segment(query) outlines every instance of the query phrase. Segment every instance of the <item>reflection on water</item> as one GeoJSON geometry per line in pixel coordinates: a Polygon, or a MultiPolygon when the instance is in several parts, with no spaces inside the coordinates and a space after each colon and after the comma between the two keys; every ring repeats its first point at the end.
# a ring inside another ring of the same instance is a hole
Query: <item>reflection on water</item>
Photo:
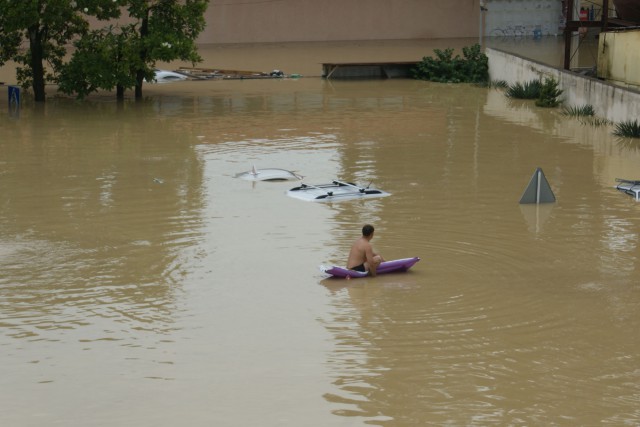
{"type": "Polygon", "coordinates": [[[403,80],[375,81],[327,81],[311,78],[295,80],[184,82],[152,88],[145,103],[117,105],[104,97],[82,104],[57,99],[41,111],[24,107],[19,120],[0,117],[0,342],[2,366],[0,406],[9,425],[318,425],[379,425],[594,424],[637,424],[640,420],[638,314],[640,222],[635,201],[613,189],[616,177],[634,178],[640,153],[633,145],[613,138],[609,127],[593,128],[528,102],[512,103],[498,90],[403,80]],[[246,182],[233,176],[252,167],[297,170],[309,184],[341,178],[385,189],[392,197],[337,203],[310,203],[285,197],[291,182],[246,182]],[[376,224],[375,247],[388,259],[420,255],[422,261],[408,273],[353,280],[328,280],[317,271],[318,264],[341,263],[364,222],[376,224]],[[558,200],[549,206],[522,206],[517,204],[535,168],[542,167],[558,200]]]}
{"type": "Polygon", "coordinates": [[[154,120],[153,125],[120,121],[118,111],[84,112],[79,108],[68,109],[60,106],[45,117],[23,113],[20,123],[4,129],[2,153],[5,160],[2,179],[4,240],[1,262],[3,290],[6,294],[4,314],[11,317],[27,310],[33,318],[26,324],[12,324],[12,335],[38,337],[41,329],[54,329],[86,324],[88,317],[118,317],[123,322],[142,328],[165,318],[174,283],[181,268],[181,250],[198,237],[201,205],[202,165],[184,139],[175,134],[172,146],[158,147],[155,142],[175,132],[163,122],[154,120]],[[65,307],[64,317],[52,319],[50,310],[56,311],[65,307]]]}

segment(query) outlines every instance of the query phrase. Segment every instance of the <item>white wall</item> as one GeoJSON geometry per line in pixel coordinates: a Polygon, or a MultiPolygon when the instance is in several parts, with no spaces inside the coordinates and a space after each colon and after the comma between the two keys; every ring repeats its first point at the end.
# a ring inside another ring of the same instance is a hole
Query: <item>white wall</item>
{"type": "Polygon", "coordinates": [[[554,77],[559,84],[559,89],[565,91],[562,95],[564,105],[578,107],[589,105],[593,106],[597,116],[616,122],[635,120],[640,116],[640,91],[632,90],[556,68],[495,49],[487,48],[485,52],[489,60],[489,71],[491,80],[503,80],[510,84],[518,82],[523,83],[536,79],[543,79],[547,77],[554,77]]]}
{"type": "Polygon", "coordinates": [[[536,28],[540,29],[541,35],[558,35],[562,33],[561,26],[563,21],[562,12],[562,4],[560,0],[486,0],[487,10],[484,14],[484,36],[533,36],[536,28]]]}

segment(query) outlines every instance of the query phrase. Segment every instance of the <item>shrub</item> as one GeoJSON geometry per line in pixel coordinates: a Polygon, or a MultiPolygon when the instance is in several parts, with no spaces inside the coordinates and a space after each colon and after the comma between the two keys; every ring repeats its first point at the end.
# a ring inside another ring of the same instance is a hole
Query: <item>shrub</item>
{"type": "Polygon", "coordinates": [[[577,107],[574,106],[570,107],[565,107],[563,110],[563,114],[570,117],[591,117],[595,116],[595,111],[592,105],[587,104],[583,106],[577,107]]]}
{"type": "Polygon", "coordinates": [[[472,46],[463,48],[463,58],[457,55],[453,56],[454,51],[451,47],[444,50],[434,49],[435,57],[425,57],[412,70],[413,78],[438,82],[461,83],[465,82],[470,83],[479,83],[488,81],[488,57],[481,50],[480,45],[476,44],[472,46]]]}
{"type": "Polygon", "coordinates": [[[561,113],[566,116],[577,118],[580,123],[584,125],[590,125],[595,127],[612,125],[611,121],[605,118],[597,117],[595,115],[595,111],[592,105],[587,104],[583,106],[577,107],[565,107],[561,113]]]}
{"type": "Polygon", "coordinates": [[[532,80],[523,84],[518,82],[508,87],[506,92],[506,96],[511,98],[520,99],[535,99],[539,98],[541,89],[541,84],[539,80],[532,80]]]}
{"type": "Polygon", "coordinates": [[[616,124],[613,134],[617,136],[623,137],[634,138],[640,138],[640,123],[636,120],[631,121],[625,121],[616,124]]]}
{"type": "Polygon", "coordinates": [[[559,96],[564,92],[558,88],[558,82],[553,78],[545,78],[545,82],[541,85],[539,97],[536,101],[536,106],[540,107],[544,107],[548,108],[557,107],[560,103],[559,96]]]}
{"type": "Polygon", "coordinates": [[[461,64],[462,75],[467,79],[465,81],[474,83],[485,82],[489,80],[488,65],[488,57],[482,52],[479,44],[476,44],[469,47],[463,47],[463,55],[464,59],[461,64]]]}

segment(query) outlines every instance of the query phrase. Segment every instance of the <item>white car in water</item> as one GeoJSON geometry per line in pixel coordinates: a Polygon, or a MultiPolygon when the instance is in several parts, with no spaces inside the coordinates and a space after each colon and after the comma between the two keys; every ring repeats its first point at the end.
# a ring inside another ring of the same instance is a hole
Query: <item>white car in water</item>
{"type": "Polygon", "coordinates": [[[166,83],[184,80],[186,80],[187,76],[183,74],[171,71],[166,70],[162,70],[156,69],[154,79],[151,83],[166,83]]]}

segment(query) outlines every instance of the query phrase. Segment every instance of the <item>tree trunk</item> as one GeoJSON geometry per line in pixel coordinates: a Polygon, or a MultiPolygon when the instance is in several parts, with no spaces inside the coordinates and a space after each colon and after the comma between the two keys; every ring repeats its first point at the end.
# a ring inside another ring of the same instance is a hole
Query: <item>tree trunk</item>
{"type": "Polygon", "coordinates": [[[35,26],[29,28],[30,50],[31,55],[30,58],[30,65],[33,73],[32,80],[32,86],[34,93],[34,100],[37,102],[45,102],[46,97],[45,88],[45,79],[43,61],[43,54],[42,35],[39,27],[35,26]]]}
{"type": "Polygon", "coordinates": [[[117,85],[116,88],[116,96],[118,101],[123,101],[124,99],[125,88],[121,85],[117,85]]]}
{"type": "Polygon", "coordinates": [[[141,100],[142,98],[142,89],[144,78],[144,71],[142,70],[138,70],[136,74],[135,96],[136,101],[137,100],[141,100]]]}
{"type": "MultiPolygon", "coordinates": [[[[142,99],[142,87],[144,79],[144,69],[138,69],[136,72],[135,99],[137,101],[142,99]]],[[[146,40],[149,33],[149,19],[150,9],[146,9],[146,14],[142,21],[139,32],[141,40],[146,40]]],[[[141,49],[139,53],[139,58],[142,64],[146,64],[147,60],[148,53],[146,49],[143,44],[141,49]]]]}

